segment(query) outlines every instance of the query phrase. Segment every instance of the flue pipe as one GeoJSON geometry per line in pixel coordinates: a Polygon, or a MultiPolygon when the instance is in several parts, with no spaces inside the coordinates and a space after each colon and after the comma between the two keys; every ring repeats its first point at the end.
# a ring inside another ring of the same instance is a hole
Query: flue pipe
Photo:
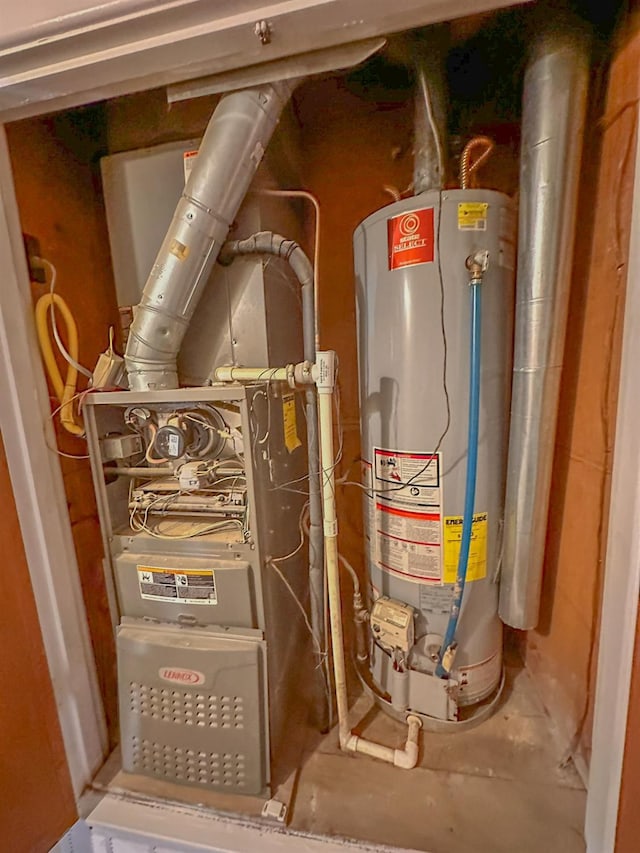
{"type": "Polygon", "coordinates": [[[503,622],[518,629],[533,629],[538,622],[554,446],[569,297],[589,71],[589,41],[587,33],[577,25],[560,28],[556,25],[539,35],[525,73],[524,85],[520,179],[519,237],[512,395],[505,515],[504,542],[499,611],[503,622]]]}
{"type": "Polygon", "coordinates": [[[187,328],[220,250],[259,165],[285,105],[299,80],[263,85],[224,96],[216,107],[203,138],[196,161],[146,284],[131,327],[125,355],[125,362],[131,390],[151,390],[174,389],[178,387],[177,358],[187,328]]]}
{"type": "Polygon", "coordinates": [[[447,91],[444,61],[444,52],[448,37],[448,29],[444,26],[437,26],[429,29],[414,45],[415,93],[413,187],[416,195],[429,190],[441,190],[446,178],[446,163],[447,91]]]}

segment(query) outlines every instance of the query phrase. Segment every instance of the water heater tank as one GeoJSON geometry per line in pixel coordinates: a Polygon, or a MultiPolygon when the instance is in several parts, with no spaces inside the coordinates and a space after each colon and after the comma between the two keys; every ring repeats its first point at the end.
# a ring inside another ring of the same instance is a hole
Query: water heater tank
{"type": "Polygon", "coordinates": [[[389,708],[456,720],[458,706],[472,705],[494,693],[500,681],[502,668],[502,629],[497,613],[511,373],[515,251],[515,217],[511,199],[496,191],[468,189],[426,192],[376,211],[356,229],[354,240],[357,294],[362,450],[365,484],[366,543],[372,598],[385,597],[414,608],[412,647],[400,665],[397,655],[404,654],[372,635],[371,673],[381,693],[389,696],[389,708]],[[477,484],[468,572],[457,635],[457,652],[450,682],[451,703],[434,702],[434,667],[449,617],[460,547],[465,486],[469,400],[470,296],[466,258],[477,250],[489,250],[489,265],[481,285],[482,319],[480,422],[477,484]]]}

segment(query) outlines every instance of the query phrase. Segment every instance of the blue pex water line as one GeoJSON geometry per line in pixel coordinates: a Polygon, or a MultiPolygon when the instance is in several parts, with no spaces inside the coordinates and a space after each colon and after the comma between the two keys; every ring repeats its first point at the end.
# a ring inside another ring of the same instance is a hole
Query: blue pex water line
{"type": "Polygon", "coordinates": [[[465,495],[462,535],[454,593],[449,618],[436,669],[436,675],[441,678],[448,678],[451,664],[443,663],[454,649],[458,623],[467,574],[473,521],[477,474],[479,430],[480,374],[481,350],[481,281],[472,281],[469,286],[471,291],[471,328],[469,402],[468,443],[465,495]]]}

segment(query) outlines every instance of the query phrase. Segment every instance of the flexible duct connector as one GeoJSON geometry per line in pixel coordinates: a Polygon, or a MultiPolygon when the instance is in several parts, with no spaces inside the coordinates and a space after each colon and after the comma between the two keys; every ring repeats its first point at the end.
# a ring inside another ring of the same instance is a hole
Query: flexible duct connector
{"type": "Polygon", "coordinates": [[[585,33],[577,29],[561,31],[542,33],[525,72],[520,177],[519,245],[516,296],[515,340],[503,555],[499,613],[504,623],[519,629],[533,629],[538,621],[553,455],[569,297],[589,71],[589,42],[585,33]]]}
{"type": "Polygon", "coordinates": [[[287,81],[249,89],[227,95],[221,99],[208,125],[195,164],[146,284],[131,327],[125,355],[125,362],[131,390],[151,390],[174,389],[178,387],[177,358],[184,337],[214,263],[260,163],[284,107],[298,81],[287,81]]]}

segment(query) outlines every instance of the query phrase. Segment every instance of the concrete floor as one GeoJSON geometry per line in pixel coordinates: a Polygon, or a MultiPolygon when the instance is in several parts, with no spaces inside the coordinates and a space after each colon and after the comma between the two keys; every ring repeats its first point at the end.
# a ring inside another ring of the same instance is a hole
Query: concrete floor
{"type": "MultiPolygon", "coordinates": [[[[422,733],[419,767],[406,772],[364,756],[352,756],[339,752],[335,730],[323,738],[309,733],[304,747],[294,744],[289,768],[295,768],[273,795],[288,806],[289,829],[305,834],[353,840],[378,849],[398,849],[437,853],[584,853],[582,831],[587,794],[572,764],[564,767],[554,730],[527,671],[513,657],[506,667],[506,684],[501,703],[492,717],[472,730],[450,734],[422,733]]],[[[201,810],[261,824],[262,799],[201,791],[121,772],[117,751],[97,777],[93,790],[185,804],[201,810]]],[[[367,697],[359,694],[352,703],[351,720],[356,731],[389,746],[402,746],[405,728],[375,708],[367,697]]],[[[292,720],[292,730],[304,734],[304,728],[292,720]]]]}
{"type": "MultiPolygon", "coordinates": [[[[292,807],[291,827],[317,834],[338,836],[433,853],[582,853],[585,848],[582,836],[586,791],[571,764],[564,768],[551,722],[546,714],[528,672],[514,663],[507,666],[504,699],[493,717],[472,730],[453,734],[422,733],[419,768],[406,772],[362,756],[352,757],[339,752],[335,732],[322,739],[307,757],[300,773],[292,807]]],[[[366,720],[357,730],[378,742],[401,747],[404,729],[361,697],[353,708],[353,721],[366,720]]]]}

